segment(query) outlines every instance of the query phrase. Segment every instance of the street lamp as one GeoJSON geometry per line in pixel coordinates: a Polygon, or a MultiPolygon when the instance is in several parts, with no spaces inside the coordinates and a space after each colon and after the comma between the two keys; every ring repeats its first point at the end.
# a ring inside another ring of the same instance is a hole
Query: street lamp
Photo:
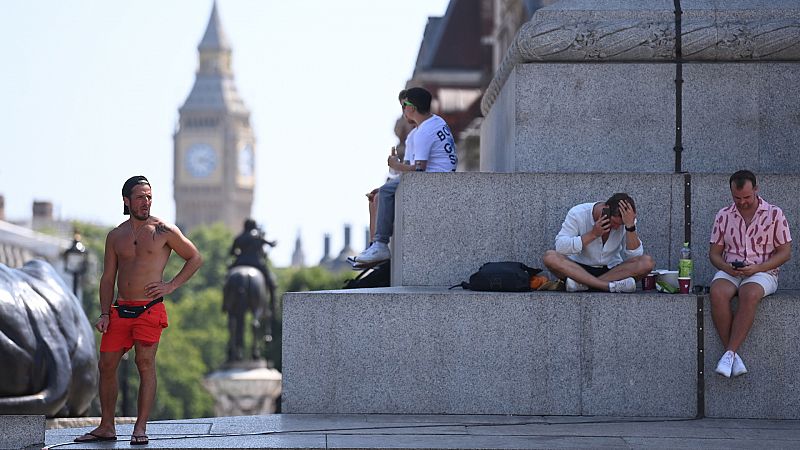
{"type": "Polygon", "coordinates": [[[87,255],[85,246],[81,241],[81,237],[79,233],[75,231],[72,244],[63,254],[65,271],[71,273],[73,278],[73,292],[77,297],[80,277],[86,270],[87,266],[87,255]]]}

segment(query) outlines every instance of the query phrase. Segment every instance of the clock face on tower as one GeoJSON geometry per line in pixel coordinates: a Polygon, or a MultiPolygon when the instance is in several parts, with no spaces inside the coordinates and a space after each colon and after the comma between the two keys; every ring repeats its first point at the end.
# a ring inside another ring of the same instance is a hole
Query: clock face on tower
{"type": "Polygon", "coordinates": [[[186,166],[190,174],[196,178],[204,178],[208,177],[213,173],[217,166],[217,153],[209,144],[198,143],[190,146],[186,153],[186,166]]]}
{"type": "Polygon", "coordinates": [[[252,177],[254,174],[254,150],[250,144],[244,144],[240,149],[238,153],[237,167],[239,175],[243,177],[252,177]]]}

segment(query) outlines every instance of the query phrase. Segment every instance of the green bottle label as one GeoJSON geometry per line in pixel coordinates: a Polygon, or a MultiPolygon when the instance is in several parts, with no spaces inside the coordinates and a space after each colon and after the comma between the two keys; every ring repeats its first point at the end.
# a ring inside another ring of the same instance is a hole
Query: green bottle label
{"type": "Polygon", "coordinates": [[[693,264],[691,259],[679,259],[679,272],[678,277],[692,277],[693,264]]]}

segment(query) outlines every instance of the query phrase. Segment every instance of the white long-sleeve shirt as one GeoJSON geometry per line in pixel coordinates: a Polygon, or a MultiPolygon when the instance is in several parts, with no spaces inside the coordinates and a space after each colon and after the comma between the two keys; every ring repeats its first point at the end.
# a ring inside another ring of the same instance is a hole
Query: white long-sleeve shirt
{"type": "Polygon", "coordinates": [[[566,255],[575,262],[591,266],[602,266],[613,267],[632,257],[643,255],[644,251],[641,241],[636,249],[628,251],[626,243],[626,232],[623,225],[615,230],[611,230],[604,245],[600,237],[591,241],[587,246],[583,246],[581,236],[593,228],[595,222],[592,216],[593,208],[596,202],[580,204],[570,209],[555,240],[555,250],[559,253],[566,255]]]}

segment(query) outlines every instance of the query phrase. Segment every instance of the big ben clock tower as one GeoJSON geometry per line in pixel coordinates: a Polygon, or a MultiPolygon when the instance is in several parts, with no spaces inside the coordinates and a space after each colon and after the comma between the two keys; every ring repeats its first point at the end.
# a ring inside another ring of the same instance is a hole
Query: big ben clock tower
{"type": "Polygon", "coordinates": [[[207,28],[198,48],[199,54],[199,64],[194,85],[184,104],[179,110],[179,127],[174,136],[174,192],[176,207],[176,223],[186,233],[198,225],[221,222],[234,232],[240,231],[244,220],[250,217],[255,183],[255,141],[249,120],[250,114],[236,90],[231,64],[231,49],[221,26],[215,1],[207,28]]]}

